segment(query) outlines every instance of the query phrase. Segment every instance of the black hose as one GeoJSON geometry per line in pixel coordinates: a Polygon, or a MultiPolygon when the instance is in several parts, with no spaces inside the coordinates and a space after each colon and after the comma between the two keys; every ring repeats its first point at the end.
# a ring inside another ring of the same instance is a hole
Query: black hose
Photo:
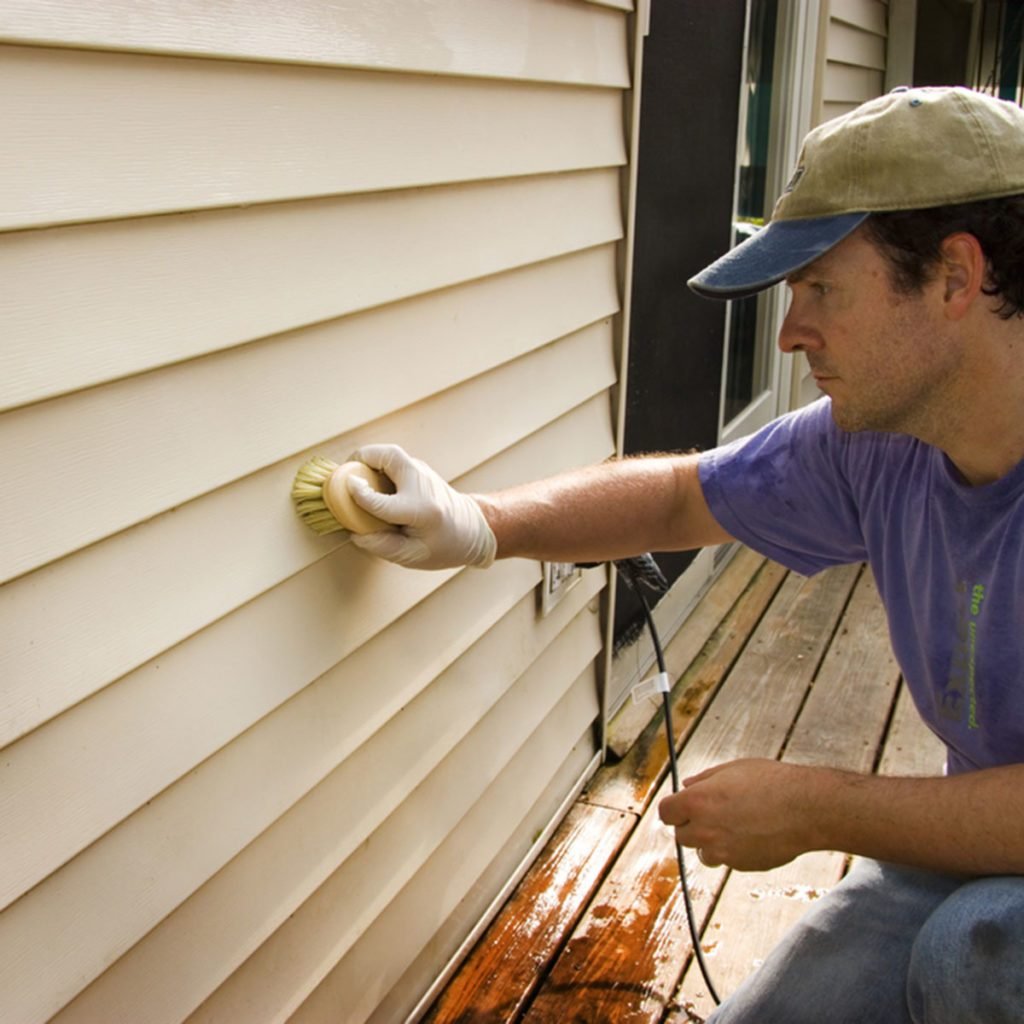
{"type": "MultiPolygon", "coordinates": [[[[619,560],[614,563],[620,574],[639,599],[647,626],[651,636],[659,672],[668,675],[661,643],[649,604],[639,584],[644,583],[654,591],[664,593],[668,588],[668,584],[651,555],[645,554],[635,558],[619,560]]],[[[708,991],[716,1006],[722,1002],[710,977],[703,951],[687,882],[683,847],[676,841],[676,856],[688,927],[695,956],[708,991]]],[[[673,793],[679,793],[680,784],[669,693],[662,691],[662,706],[666,732],[673,793]]]]}

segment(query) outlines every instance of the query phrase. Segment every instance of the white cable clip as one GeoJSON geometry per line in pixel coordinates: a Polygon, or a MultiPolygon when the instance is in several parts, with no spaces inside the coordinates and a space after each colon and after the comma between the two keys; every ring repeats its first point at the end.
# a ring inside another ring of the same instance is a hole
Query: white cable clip
{"type": "Polygon", "coordinates": [[[669,693],[671,689],[669,676],[667,672],[661,672],[656,675],[635,685],[631,690],[633,703],[639,703],[646,698],[660,693],[665,694],[669,693]]]}

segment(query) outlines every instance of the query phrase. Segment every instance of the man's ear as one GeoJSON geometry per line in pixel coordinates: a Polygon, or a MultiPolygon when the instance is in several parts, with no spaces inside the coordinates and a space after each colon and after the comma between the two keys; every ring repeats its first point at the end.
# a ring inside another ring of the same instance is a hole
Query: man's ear
{"type": "Polygon", "coordinates": [[[956,320],[963,318],[982,292],[987,273],[987,262],[983,249],[975,236],[966,232],[958,232],[947,237],[941,244],[940,278],[944,285],[944,309],[946,317],[956,320]]]}

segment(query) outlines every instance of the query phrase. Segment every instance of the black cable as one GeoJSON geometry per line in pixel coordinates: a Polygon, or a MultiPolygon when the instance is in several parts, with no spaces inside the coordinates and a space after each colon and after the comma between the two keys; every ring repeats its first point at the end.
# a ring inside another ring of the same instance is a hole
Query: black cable
{"type": "MultiPolygon", "coordinates": [[[[654,591],[664,593],[668,588],[668,584],[652,556],[646,554],[630,559],[625,559],[615,562],[616,567],[630,588],[638,597],[653,644],[659,672],[668,675],[661,643],[649,604],[639,584],[644,583],[654,591]]],[[[687,882],[683,847],[676,841],[676,855],[688,927],[695,956],[701,973],[710,995],[716,1006],[722,1003],[710,977],[703,951],[687,882]]],[[[666,732],[673,792],[678,793],[681,789],[671,715],[669,692],[662,692],[662,706],[666,732]]]]}

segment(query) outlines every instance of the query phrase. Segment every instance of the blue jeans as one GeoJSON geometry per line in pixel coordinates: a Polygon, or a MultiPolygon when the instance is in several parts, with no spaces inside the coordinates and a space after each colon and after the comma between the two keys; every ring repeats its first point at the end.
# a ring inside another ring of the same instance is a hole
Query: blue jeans
{"type": "Polygon", "coordinates": [[[968,880],[871,861],[860,861],[844,880],[794,927],[758,970],[708,1019],[708,1024],[1020,1024],[1024,1019],[1024,877],[1010,876],[968,880]]]}

